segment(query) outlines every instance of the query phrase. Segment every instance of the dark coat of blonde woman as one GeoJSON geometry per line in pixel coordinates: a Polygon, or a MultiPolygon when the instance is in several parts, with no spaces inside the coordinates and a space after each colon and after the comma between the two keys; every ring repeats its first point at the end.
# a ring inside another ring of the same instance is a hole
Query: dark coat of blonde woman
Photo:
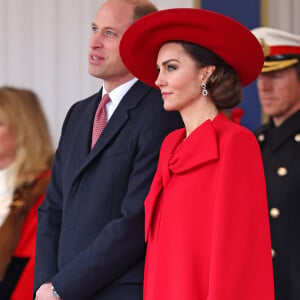
{"type": "Polygon", "coordinates": [[[158,167],[149,193],[145,201],[145,237],[147,248],[144,278],[144,300],[274,300],[271,248],[266,192],[263,167],[259,146],[254,135],[247,129],[229,120],[220,110],[236,106],[241,100],[242,87],[257,79],[263,64],[263,54],[260,44],[251,32],[239,23],[223,15],[200,9],[171,9],[154,13],[139,20],[126,31],[121,42],[121,56],[128,69],[141,80],[160,89],[165,109],[169,111],[179,111],[186,127],[175,131],[165,138],[161,148],[158,167]]]}
{"type": "Polygon", "coordinates": [[[37,96],[32,91],[7,87],[1,87],[0,92],[0,300],[32,300],[36,230],[37,222],[37,210],[43,199],[46,188],[48,184],[53,153],[46,121],[40,106],[37,96]]]}

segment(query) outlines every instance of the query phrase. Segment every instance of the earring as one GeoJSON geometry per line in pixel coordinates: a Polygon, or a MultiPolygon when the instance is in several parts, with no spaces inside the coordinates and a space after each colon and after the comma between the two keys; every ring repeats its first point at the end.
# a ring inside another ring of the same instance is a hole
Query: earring
{"type": "Polygon", "coordinates": [[[208,92],[206,88],[206,84],[204,83],[202,83],[201,86],[202,90],[202,94],[203,96],[207,96],[208,94],[208,92]]]}

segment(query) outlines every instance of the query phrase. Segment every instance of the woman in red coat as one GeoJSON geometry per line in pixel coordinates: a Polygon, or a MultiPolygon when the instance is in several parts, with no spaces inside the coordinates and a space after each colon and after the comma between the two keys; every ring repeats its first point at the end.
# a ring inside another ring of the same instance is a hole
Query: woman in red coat
{"type": "Polygon", "coordinates": [[[176,131],[167,136],[162,146],[157,171],[145,203],[145,233],[148,244],[145,271],[144,300],[274,300],[271,249],[264,174],[259,147],[253,134],[245,128],[232,122],[219,111],[236,106],[242,98],[242,87],[255,80],[259,74],[264,61],[262,49],[255,37],[242,24],[222,15],[201,9],[172,9],[154,13],[139,20],[130,27],[124,35],[121,44],[121,57],[131,72],[144,82],[160,88],[165,109],[169,111],[179,110],[186,127],[176,131]]]}
{"type": "Polygon", "coordinates": [[[44,193],[50,178],[50,168],[52,163],[53,151],[47,123],[37,96],[32,91],[8,87],[0,87],[0,94],[0,300],[31,300],[33,296],[33,283],[36,229],[37,225],[37,210],[44,197],[44,193]]]}

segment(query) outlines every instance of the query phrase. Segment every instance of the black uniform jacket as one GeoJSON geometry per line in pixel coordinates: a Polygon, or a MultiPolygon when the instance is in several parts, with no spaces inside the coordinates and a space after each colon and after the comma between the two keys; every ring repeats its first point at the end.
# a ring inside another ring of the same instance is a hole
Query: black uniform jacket
{"type": "Polygon", "coordinates": [[[270,219],[272,247],[275,288],[276,300],[300,300],[300,110],[288,119],[279,127],[275,127],[272,121],[260,128],[257,133],[257,137],[261,147],[266,179],[270,219]]]}

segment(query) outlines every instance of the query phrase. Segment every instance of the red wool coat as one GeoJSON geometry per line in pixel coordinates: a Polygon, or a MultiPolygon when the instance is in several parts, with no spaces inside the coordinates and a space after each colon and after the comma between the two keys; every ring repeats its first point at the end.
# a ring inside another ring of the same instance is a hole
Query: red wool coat
{"type": "Polygon", "coordinates": [[[168,135],[162,146],[157,171],[145,203],[145,233],[148,244],[145,271],[144,300],[274,300],[271,248],[264,175],[259,147],[254,136],[245,128],[228,120],[221,112],[213,121],[208,120],[201,125],[185,140],[185,129],[178,130],[168,135]]]}
{"type": "Polygon", "coordinates": [[[20,277],[12,295],[10,300],[26,300],[32,299],[33,291],[34,260],[35,252],[35,242],[37,222],[37,210],[44,198],[44,195],[38,198],[38,199],[34,205],[30,210],[22,229],[21,238],[16,249],[14,253],[14,257],[28,258],[29,259],[20,277]]]}
{"type": "Polygon", "coordinates": [[[18,195],[14,201],[9,213],[5,221],[0,228],[0,274],[3,274],[3,279],[0,283],[0,299],[21,300],[29,300],[33,298],[34,258],[35,260],[35,245],[37,221],[37,210],[44,198],[44,193],[50,178],[50,171],[44,171],[37,179],[32,186],[20,189],[18,195]]]}

